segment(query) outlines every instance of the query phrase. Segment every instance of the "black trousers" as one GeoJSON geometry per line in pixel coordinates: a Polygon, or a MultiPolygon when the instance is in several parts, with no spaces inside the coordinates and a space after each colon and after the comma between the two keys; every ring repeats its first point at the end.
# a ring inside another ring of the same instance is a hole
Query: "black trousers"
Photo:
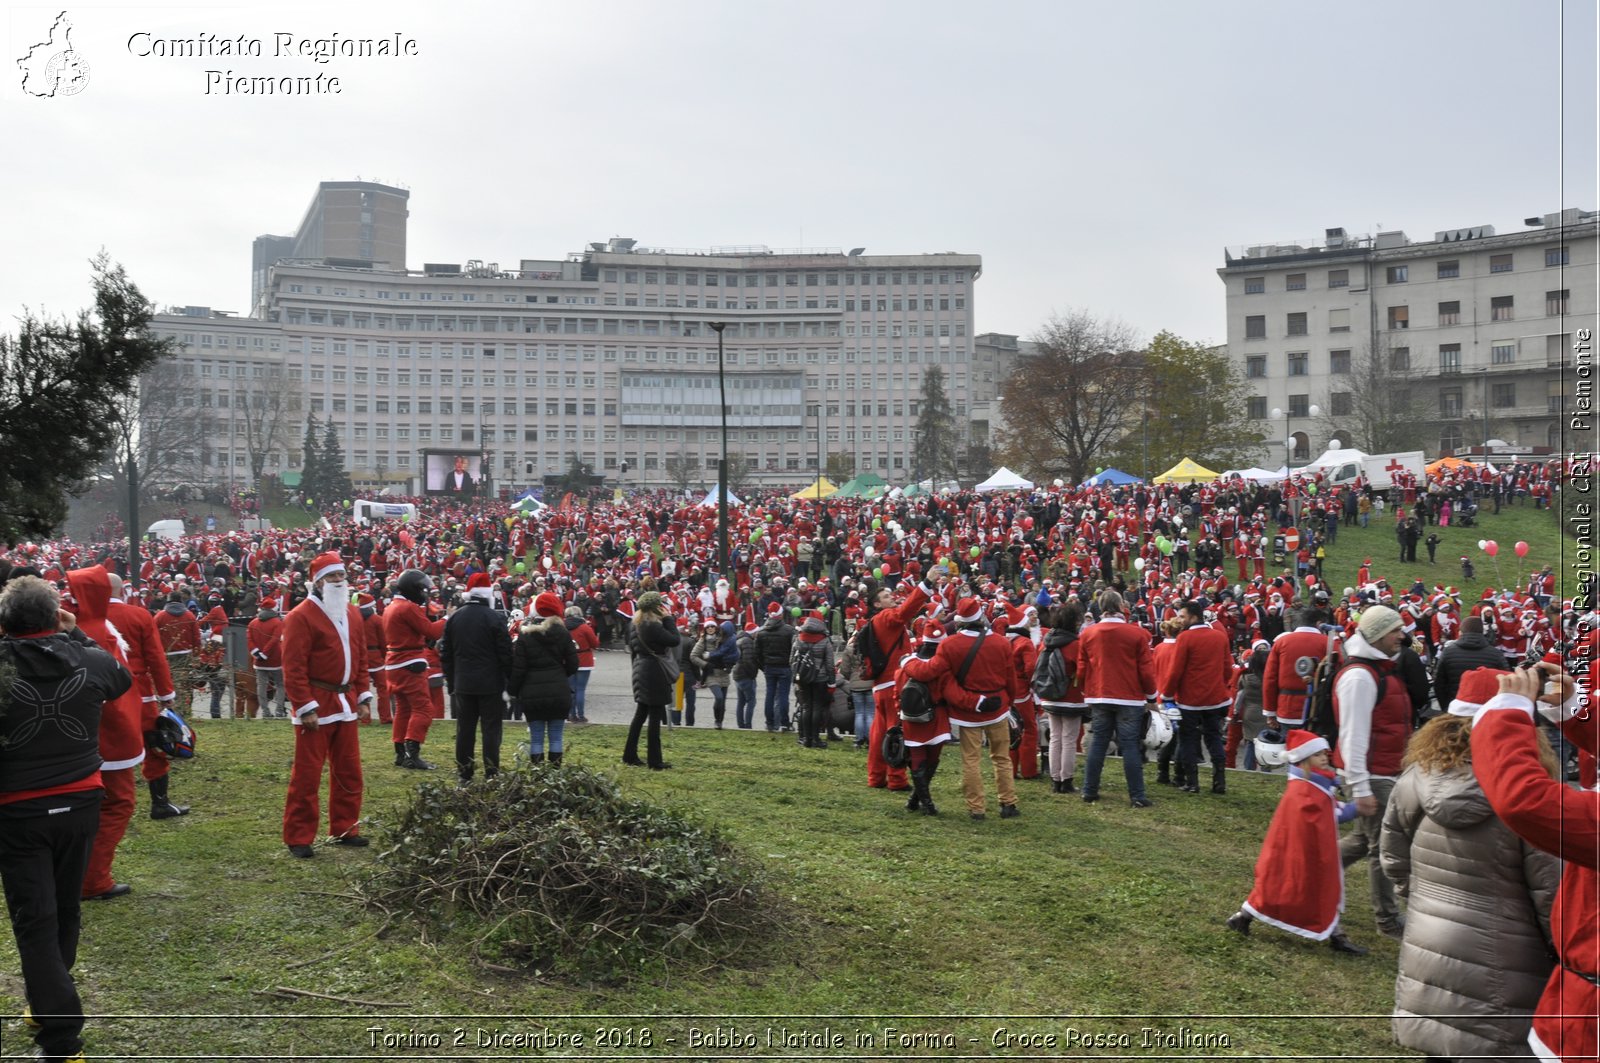
{"type": "Polygon", "coordinates": [[[455,755],[458,774],[470,778],[475,764],[475,741],[480,725],[483,733],[483,757],[486,778],[499,772],[504,703],[500,694],[454,694],[453,699],[457,725],[455,755]]]}
{"type": "Polygon", "coordinates": [[[636,713],[631,721],[622,760],[629,762],[638,761],[638,745],[641,731],[648,722],[647,741],[647,764],[653,768],[663,763],[660,736],[660,730],[666,714],[666,705],[654,706],[636,703],[636,713]]]}
{"type": "Polygon", "coordinates": [[[1179,722],[1177,761],[1180,773],[1190,782],[1198,784],[1197,774],[1202,741],[1211,760],[1214,775],[1219,776],[1224,770],[1226,759],[1223,732],[1228,708],[1203,710],[1183,710],[1179,722]]]}
{"type": "Polygon", "coordinates": [[[82,1053],[83,1006],[71,974],[79,942],[81,891],[98,825],[102,791],[93,791],[24,801],[0,807],[0,877],[16,941],[28,1004],[40,1026],[33,1037],[45,1056],[67,1058],[82,1053]]]}

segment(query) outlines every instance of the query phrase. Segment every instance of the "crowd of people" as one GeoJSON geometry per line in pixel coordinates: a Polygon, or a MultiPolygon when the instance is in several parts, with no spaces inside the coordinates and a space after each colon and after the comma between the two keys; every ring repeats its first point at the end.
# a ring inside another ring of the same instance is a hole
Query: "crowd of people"
{"type": "MultiPolygon", "coordinates": [[[[119,543],[22,543],[0,565],[22,613],[0,612],[7,645],[97,656],[98,770],[62,782],[95,794],[72,805],[78,828],[91,809],[98,824],[73,897],[57,918],[75,936],[78,898],[109,899],[131,891],[111,877],[111,861],[134,807],[133,768],[146,778],[153,819],[185,815],[169,792],[170,743],[156,725],[162,711],[290,718],[296,738],[281,838],[293,858],[315,856],[326,773],[331,844],[362,847],[360,726],[389,725],[397,769],[431,770],[423,754],[433,719],[455,718],[454,766],[461,785],[499,773],[504,720],[526,719],[532,761],[559,767],[568,726],[587,722],[585,691],[599,651],[627,650],[635,705],[622,762],[664,771],[661,729],[696,724],[697,701],[710,699],[711,726],[793,733],[800,749],[826,749],[848,732],[865,755],[865,786],[905,793],[908,812],[938,815],[932,786],[944,744],[957,744],[965,812],[987,819],[990,775],[1000,820],[1023,815],[1023,780],[1043,778],[1052,794],[1102,801],[1105,763],[1115,745],[1130,806],[1152,808],[1143,762],[1156,760],[1155,785],[1199,795],[1205,765],[1213,797],[1227,795],[1227,771],[1288,765],[1289,787],[1264,849],[1254,894],[1229,925],[1245,932],[1256,919],[1360,953],[1341,928],[1342,869],[1367,859],[1377,928],[1404,939],[1398,1035],[1442,1058],[1477,1050],[1436,1030],[1437,984],[1414,970],[1452,912],[1416,918],[1454,873],[1429,864],[1428,832],[1495,827],[1483,859],[1521,844],[1531,886],[1520,934],[1547,918],[1554,881],[1546,851],[1593,870],[1595,854],[1519,805],[1583,805],[1524,777],[1459,796],[1483,761],[1471,716],[1519,702],[1529,661],[1593,685],[1597,642],[1591,600],[1558,600],[1550,564],[1471,601],[1442,579],[1389,583],[1371,558],[1341,590],[1324,581],[1321,562],[1342,528],[1394,515],[1400,562],[1413,561],[1423,527],[1437,539],[1488,505],[1547,504],[1557,483],[1537,464],[1490,473],[1464,465],[1382,494],[1298,476],[1280,482],[1105,486],[858,500],[757,497],[733,509],[728,563],[719,565],[715,509],[661,493],[549,507],[530,517],[491,500],[418,499],[415,519],[364,525],[335,508],[310,529],[211,533],[154,544],[133,572],[119,543]],[[1339,664],[1332,694],[1340,725],[1333,740],[1305,729],[1323,659],[1339,664]],[[1440,792],[1480,813],[1424,828],[1440,792]],[[227,628],[241,628],[248,662],[222,660],[227,628]],[[1342,810],[1324,758],[1351,798],[1342,810]],[[1334,812],[1355,824],[1340,838],[1334,812]]],[[[1541,730],[1502,727],[1512,745],[1550,738],[1554,787],[1595,744],[1564,695],[1541,730]]],[[[60,981],[72,963],[67,949],[27,981],[35,1012],[73,1013],[60,981]]],[[[1578,979],[1555,979],[1567,1009],[1595,965],[1595,941],[1575,932],[1556,943],[1578,979]]],[[[0,775],[4,810],[36,814],[37,777],[0,775]]],[[[1526,985],[1484,1022],[1499,1040],[1533,1005],[1526,985]]],[[[1593,1037],[1592,1024],[1544,1029],[1541,1038],[1593,1037]]],[[[81,843],[64,826],[48,844],[81,843]]]]}

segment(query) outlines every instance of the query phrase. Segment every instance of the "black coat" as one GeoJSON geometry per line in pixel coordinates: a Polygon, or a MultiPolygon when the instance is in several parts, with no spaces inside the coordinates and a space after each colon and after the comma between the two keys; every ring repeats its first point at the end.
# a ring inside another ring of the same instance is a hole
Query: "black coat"
{"type": "Polygon", "coordinates": [[[1484,635],[1475,633],[1466,635],[1446,645],[1440,656],[1435,681],[1435,689],[1441,708],[1447,710],[1451,701],[1455,698],[1462,678],[1467,672],[1480,667],[1507,669],[1505,654],[1484,635]]]}
{"type": "Polygon", "coordinates": [[[677,658],[676,650],[683,643],[674,623],[664,624],[653,619],[637,619],[628,625],[626,637],[632,660],[632,682],[634,698],[637,704],[658,707],[673,704],[675,683],[670,681],[663,658],[677,658]]]}
{"type": "Polygon", "coordinates": [[[512,666],[512,644],[504,614],[477,600],[470,600],[447,620],[440,645],[440,656],[445,680],[452,694],[481,695],[498,695],[508,690],[512,666]]]}
{"type": "Polygon", "coordinates": [[[552,721],[565,719],[572,707],[572,694],[568,679],[578,671],[578,653],[562,617],[532,618],[521,626],[519,636],[513,648],[510,691],[530,720],[552,721]]]}
{"type": "Polygon", "coordinates": [[[780,612],[767,621],[755,636],[755,648],[760,666],[764,671],[788,669],[791,650],[796,631],[784,621],[780,612]]]}

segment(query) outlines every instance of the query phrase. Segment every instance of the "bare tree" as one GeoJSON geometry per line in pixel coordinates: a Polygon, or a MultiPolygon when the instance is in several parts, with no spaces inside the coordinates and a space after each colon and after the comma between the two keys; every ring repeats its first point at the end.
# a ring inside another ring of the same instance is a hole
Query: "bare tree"
{"type": "Polygon", "coordinates": [[[700,468],[698,460],[681,452],[664,458],[664,471],[668,480],[679,493],[687,491],[700,468]]]}
{"type": "Polygon", "coordinates": [[[1435,403],[1421,395],[1422,376],[1413,367],[1411,349],[1385,334],[1353,355],[1346,393],[1331,390],[1322,401],[1322,424],[1331,438],[1338,437],[1344,445],[1378,453],[1421,449],[1439,414],[1435,403]]]}
{"type": "Polygon", "coordinates": [[[736,450],[729,450],[726,478],[730,493],[741,498],[747,493],[751,485],[750,473],[751,469],[746,455],[736,450]]]}
{"type": "Polygon", "coordinates": [[[218,421],[212,409],[203,405],[194,377],[173,360],[163,359],[140,376],[136,389],[117,398],[111,420],[115,424],[117,444],[108,458],[115,464],[107,471],[120,490],[125,491],[129,458],[136,459],[142,495],[183,483],[201,482],[205,477],[206,447],[218,421]]]}
{"type": "Polygon", "coordinates": [[[1096,457],[1121,438],[1140,415],[1145,375],[1138,334],[1129,325],[1079,310],[1051,318],[1034,337],[1035,352],[1019,357],[1011,375],[1002,385],[1000,398],[1006,426],[999,439],[1000,458],[1037,479],[1064,476],[1077,483],[1093,468],[1096,457]]]}
{"type": "Polygon", "coordinates": [[[271,373],[270,366],[266,377],[235,377],[230,396],[231,431],[234,426],[242,426],[242,435],[253,486],[259,487],[269,456],[288,447],[299,424],[303,393],[297,378],[271,373]]]}
{"type": "Polygon", "coordinates": [[[825,475],[837,485],[843,485],[855,476],[856,466],[856,458],[854,454],[840,451],[832,451],[827,454],[826,462],[825,475]]]}

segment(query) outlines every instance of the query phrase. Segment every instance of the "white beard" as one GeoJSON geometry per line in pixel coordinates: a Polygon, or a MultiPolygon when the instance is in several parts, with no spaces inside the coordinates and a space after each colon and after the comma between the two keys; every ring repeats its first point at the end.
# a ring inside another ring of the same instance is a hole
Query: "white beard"
{"type": "Polygon", "coordinates": [[[321,600],[326,611],[332,616],[344,616],[349,602],[349,585],[345,583],[328,583],[321,588],[321,600]]]}

